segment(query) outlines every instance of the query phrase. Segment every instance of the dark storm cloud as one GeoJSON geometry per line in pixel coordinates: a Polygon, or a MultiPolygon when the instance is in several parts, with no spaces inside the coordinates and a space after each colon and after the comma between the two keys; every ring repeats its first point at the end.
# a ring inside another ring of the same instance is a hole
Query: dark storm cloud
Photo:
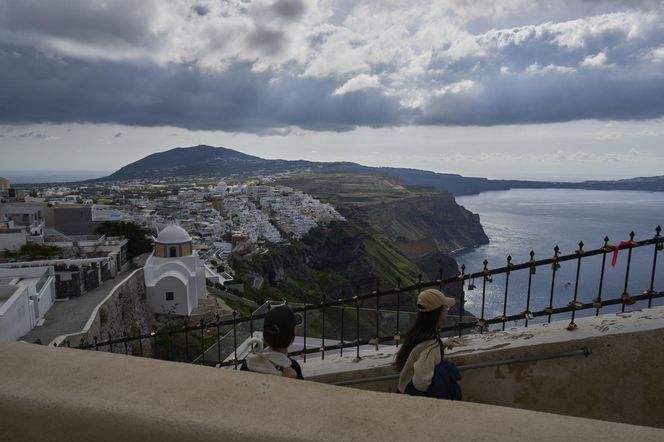
{"type": "Polygon", "coordinates": [[[277,0],[272,6],[271,8],[277,16],[287,20],[299,20],[304,14],[306,10],[306,6],[304,1],[300,0],[277,0]]]}
{"type": "Polygon", "coordinates": [[[248,64],[237,65],[224,73],[203,73],[187,66],[175,65],[168,68],[136,66],[108,62],[89,63],[76,60],[62,60],[42,56],[37,51],[24,51],[24,56],[16,59],[10,57],[15,48],[0,48],[0,64],[8,68],[0,70],[0,121],[7,123],[46,122],[60,123],[73,122],[115,123],[139,126],[174,126],[197,130],[223,130],[261,133],[278,127],[295,126],[315,130],[350,130],[358,125],[379,127],[399,124],[409,119],[396,100],[372,92],[333,96],[332,92],[339,82],[329,79],[304,79],[287,76],[270,83],[270,73],[254,73],[248,64]]]}
{"type": "Polygon", "coordinates": [[[664,77],[658,73],[651,72],[628,77],[594,73],[508,76],[474,86],[482,90],[475,92],[445,94],[431,100],[426,106],[421,117],[417,118],[417,123],[431,125],[488,125],[562,122],[585,119],[614,120],[639,120],[661,117],[664,113],[664,77]]]}
{"type": "Polygon", "coordinates": [[[153,3],[152,1],[116,0],[109,2],[96,2],[87,0],[48,1],[34,0],[22,0],[18,1],[0,1],[0,28],[25,34],[33,33],[42,36],[79,40],[88,42],[124,41],[134,43],[145,43],[153,39],[147,26],[153,3]]]}
{"type": "Polygon", "coordinates": [[[281,52],[286,42],[285,36],[281,31],[269,29],[263,27],[259,27],[249,34],[247,40],[249,45],[265,54],[277,54],[281,52]]]}
{"type": "Polygon", "coordinates": [[[191,8],[196,14],[202,17],[207,15],[210,11],[208,6],[204,5],[195,5],[191,8]]]}
{"type": "Polygon", "coordinates": [[[215,2],[204,0],[177,2],[118,0],[111,2],[72,0],[57,2],[0,0],[0,123],[69,122],[118,123],[137,126],[162,126],[261,133],[283,133],[285,127],[293,126],[316,130],[349,130],[359,126],[379,127],[416,124],[433,125],[484,125],[554,122],[582,119],[644,119],[664,116],[664,3],[645,1],[629,3],[639,10],[621,12],[623,2],[574,0],[542,4],[548,19],[507,13],[503,23],[488,16],[476,21],[469,17],[474,1],[454,12],[474,33],[445,21],[445,14],[421,16],[414,13],[436,8],[423,2],[407,13],[378,5],[375,10],[362,8],[366,2],[343,2],[338,11],[321,11],[302,0],[285,0],[270,2],[215,2]],[[448,26],[460,38],[434,45],[435,33],[417,37],[419,25],[448,26]],[[400,29],[381,42],[383,22],[400,29]],[[331,22],[309,24],[310,16],[322,17],[331,12],[331,22]],[[358,9],[347,29],[342,18],[358,9]]]}

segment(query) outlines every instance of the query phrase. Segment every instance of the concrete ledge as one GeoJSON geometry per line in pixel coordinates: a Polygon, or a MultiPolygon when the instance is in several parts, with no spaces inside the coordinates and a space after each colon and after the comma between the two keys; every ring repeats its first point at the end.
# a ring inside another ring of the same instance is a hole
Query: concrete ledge
{"type": "Polygon", "coordinates": [[[159,440],[330,440],[440,440],[453,437],[468,440],[621,440],[662,441],[664,436],[663,430],[479,404],[442,401],[343,388],[243,372],[237,372],[100,352],[40,346],[25,343],[1,342],[0,347],[0,422],[3,440],[19,441],[50,440],[76,441],[159,440]]]}
{"type": "MultiPolygon", "coordinates": [[[[576,351],[584,346],[593,352],[590,357],[576,357],[536,361],[464,371],[461,384],[465,400],[480,403],[506,406],[573,416],[664,428],[664,354],[661,350],[664,339],[664,306],[636,311],[577,319],[578,329],[571,331],[565,329],[569,321],[560,321],[549,324],[489,333],[465,336],[459,346],[447,353],[447,359],[461,365],[482,363],[576,351]]],[[[343,358],[336,355],[327,355],[325,361],[313,360],[303,366],[305,378],[325,383],[383,376],[396,374],[391,365],[396,348],[384,346],[379,353],[366,353],[361,361],[354,363],[355,349],[347,349],[343,358]]],[[[375,391],[396,392],[397,380],[362,383],[353,387],[375,391]]]]}

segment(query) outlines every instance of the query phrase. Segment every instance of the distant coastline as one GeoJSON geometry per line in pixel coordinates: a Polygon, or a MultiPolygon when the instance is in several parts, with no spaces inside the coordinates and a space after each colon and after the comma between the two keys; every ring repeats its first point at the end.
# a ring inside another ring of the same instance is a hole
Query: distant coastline
{"type": "Polygon", "coordinates": [[[563,189],[664,191],[664,175],[612,180],[587,180],[579,182],[491,179],[480,177],[469,177],[448,173],[439,173],[425,170],[391,167],[372,167],[350,162],[316,162],[297,160],[266,159],[250,155],[228,148],[200,145],[189,147],[181,147],[153,154],[127,165],[112,173],[101,171],[28,171],[8,173],[10,180],[18,184],[70,183],[75,185],[100,183],[160,180],[170,181],[212,179],[235,179],[290,174],[342,175],[351,174],[376,174],[394,177],[398,183],[407,186],[436,189],[448,192],[456,196],[473,195],[489,191],[500,191],[514,189],[563,189]]]}
{"type": "Polygon", "coordinates": [[[8,179],[12,184],[34,184],[57,183],[72,183],[86,180],[99,178],[109,174],[109,171],[92,171],[70,170],[24,170],[12,171],[0,170],[0,176],[8,179]]]}

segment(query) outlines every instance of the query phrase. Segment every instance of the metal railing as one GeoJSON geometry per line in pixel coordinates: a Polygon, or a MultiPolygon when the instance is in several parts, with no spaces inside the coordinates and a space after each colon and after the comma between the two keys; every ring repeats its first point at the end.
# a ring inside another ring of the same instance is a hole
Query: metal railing
{"type": "MultiPolygon", "coordinates": [[[[578,350],[550,354],[529,356],[470,364],[458,365],[457,368],[461,371],[486,368],[537,361],[552,360],[580,356],[589,357],[592,353],[590,348],[584,347],[578,350]]],[[[392,381],[400,378],[400,373],[387,375],[370,377],[331,382],[331,385],[344,386],[360,385],[364,384],[387,381],[392,381]]]]}
{"type": "MultiPolygon", "coordinates": [[[[609,244],[609,238],[605,236],[603,247],[585,251],[583,241],[575,252],[567,255],[560,255],[560,250],[556,245],[552,258],[534,260],[534,252],[530,251],[530,261],[513,265],[511,256],[507,257],[506,266],[489,269],[485,259],[482,271],[467,274],[463,265],[457,276],[444,279],[442,269],[435,281],[422,282],[420,277],[415,284],[403,286],[399,280],[395,287],[384,291],[377,282],[373,291],[362,294],[358,284],[351,296],[344,292],[339,299],[328,301],[323,294],[319,303],[305,297],[302,306],[292,307],[293,311],[302,315],[303,323],[301,327],[304,348],[290,353],[291,356],[300,356],[305,363],[307,356],[316,353],[324,360],[326,353],[337,351],[343,356],[345,349],[354,349],[356,358],[360,359],[360,347],[369,345],[379,349],[381,344],[399,345],[402,331],[409,327],[404,323],[403,306],[407,296],[412,301],[419,291],[432,287],[444,290],[447,285],[459,284],[468,290],[475,289],[474,280],[481,280],[481,303],[479,317],[464,316],[465,290],[461,289],[457,305],[459,309],[456,324],[442,328],[441,333],[463,334],[472,332],[483,333],[498,324],[503,331],[507,323],[524,320],[525,327],[537,318],[545,318],[549,323],[554,315],[571,313],[570,330],[576,328],[575,320],[577,311],[592,311],[598,316],[602,307],[619,305],[624,313],[626,306],[641,302],[651,307],[654,299],[664,298],[664,292],[655,290],[658,252],[664,249],[664,238],[658,225],[654,238],[634,241],[634,232],[630,232],[629,239],[614,246],[609,244]],[[607,255],[626,249],[628,253],[622,294],[616,298],[604,298],[607,255]],[[641,294],[632,296],[628,292],[628,284],[632,270],[632,250],[649,246],[653,248],[651,264],[647,268],[649,284],[641,294]],[[578,300],[582,261],[595,256],[602,258],[595,299],[588,302],[578,300]],[[508,314],[507,310],[511,276],[520,271],[529,272],[524,309],[517,314],[508,314]],[[551,275],[548,305],[538,311],[531,311],[533,280],[538,268],[550,266],[551,275]],[[505,274],[502,314],[492,318],[486,317],[487,284],[497,275],[505,274]],[[564,299],[556,298],[556,275],[564,262],[575,262],[575,281],[573,297],[564,299]],[[368,301],[375,301],[375,307],[370,315],[362,305],[368,301]],[[389,296],[393,299],[389,309],[381,308],[381,301],[389,296]],[[316,339],[316,346],[307,346],[307,337],[316,339]],[[325,345],[326,335],[329,343],[332,330],[335,334],[332,345],[325,345]],[[331,319],[339,325],[333,331],[330,327],[331,319]]],[[[77,348],[116,352],[216,366],[238,366],[240,361],[237,354],[239,326],[248,327],[248,336],[252,335],[256,325],[265,317],[265,313],[239,317],[234,310],[231,318],[222,320],[217,314],[215,322],[207,323],[202,320],[196,325],[188,325],[162,330],[155,329],[136,336],[109,336],[105,341],[95,336],[92,342],[82,342],[77,348]],[[213,358],[206,357],[206,352],[213,345],[221,346],[223,336],[232,343],[229,361],[220,347],[213,358]],[[151,342],[152,354],[144,351],[145,342],[151,342]],[[177,339],[179,351],[173,350],[177,339]]],[[[70,341],[65,341],[64,345],[70,346],[70,341]]]]}

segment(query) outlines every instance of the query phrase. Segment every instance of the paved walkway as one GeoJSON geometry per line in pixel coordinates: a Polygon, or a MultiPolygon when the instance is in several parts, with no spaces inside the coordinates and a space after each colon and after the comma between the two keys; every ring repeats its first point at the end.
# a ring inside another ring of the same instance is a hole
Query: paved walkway
{"type": "Polygon", "coordinates": [[[32,343],[39,339],[42,344],[48,344],[60,335],[74,333],[81,331],[87,322],[96,306],[109,294],[111,290],[134,270],[132,270],[120,273],[115,277],[104,282],[97,288],[78,297],[73,297],[66,301],[56,301],[46,315],[44,324],[33,329],[27,334],[20,339],[32,343]]]}

